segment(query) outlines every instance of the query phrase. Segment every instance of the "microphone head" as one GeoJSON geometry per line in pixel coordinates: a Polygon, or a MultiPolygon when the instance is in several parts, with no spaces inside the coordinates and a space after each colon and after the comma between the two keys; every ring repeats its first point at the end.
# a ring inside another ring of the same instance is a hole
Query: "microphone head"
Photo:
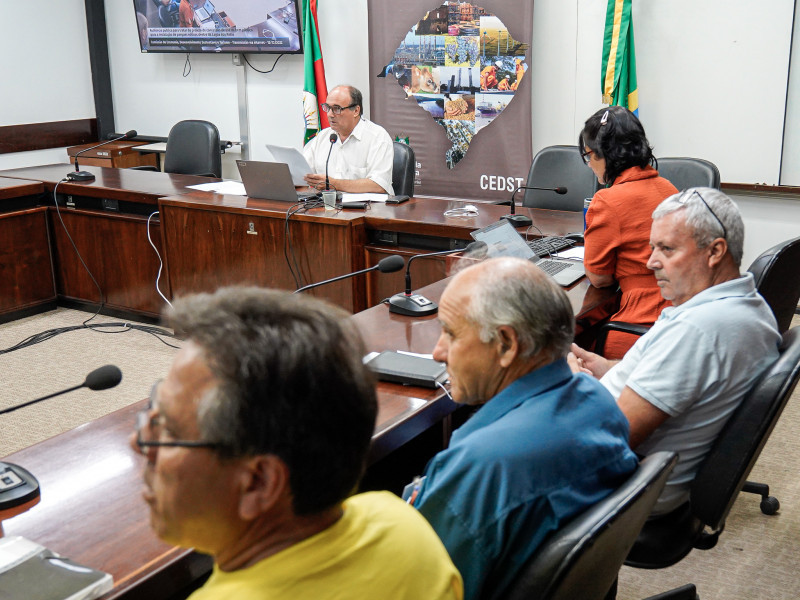
{"type": "Polygon", "coordinates": [[[566,187],[557,187],[553,190],[558,194],[563,195],[567,193],[567,191],[568,191],[566,187]]]}
{"type": "Polygon", "coordinates": [[[130,139],[136,137],[138,134],[136,130],[130,130],[125,133],[124,139],[130,139]]]}
{"type": "Polygon", "coordinates": [[[89,373],[84,381],[83,386],[95,391],[107,389],[114,387],[122,380],[122,372],[116,365],[105,365],[89,373]]]}
{"type": "Polygon", "coordinates": [[[380,260],[377,265],[379,271],[385,273],[395,272],[401,270],[405,264],[403,257],[396,255],[391,255],[380,260]]]}
{"type": "Polygon", "coordinates": [[[329,139],[330,143],[332,144],[336,142],[338,137],[336,133],[331,133],[329,139]]]}

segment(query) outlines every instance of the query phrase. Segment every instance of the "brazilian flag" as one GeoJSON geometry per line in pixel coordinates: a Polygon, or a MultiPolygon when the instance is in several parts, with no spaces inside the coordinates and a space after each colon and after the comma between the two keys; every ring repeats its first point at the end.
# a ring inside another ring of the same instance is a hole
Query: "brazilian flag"
{"type": "Polygon", "coordinates": [[[324,67],[318,34],[317,15],[317,0],[303,0],[303,34],[304,56],[304,81],[303,102],[305,126],[304,145],[321,130],[329,126],[327,114],[320,110],[320,105],[325,103],[327,95],[324,67]]]}
{"type": "Polygon", "coordinates": [[[638,89],[636,71],[632,14],[632,0],[608,0],[604,39],[601,80],[602,100],[604,104],[625,106],[638,117],[638,89]]]}

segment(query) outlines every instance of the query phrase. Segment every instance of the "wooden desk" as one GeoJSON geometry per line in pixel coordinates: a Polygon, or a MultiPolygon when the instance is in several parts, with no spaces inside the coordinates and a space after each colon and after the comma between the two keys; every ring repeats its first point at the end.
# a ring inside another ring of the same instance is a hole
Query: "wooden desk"
{"type": "MultiPolygon", "coordinates": [[[[145,154],[137,151],[137,147],[147,144],[146,142],[134,141],[115,141],[86,152],[79,157],[79,166],[94,166],[118,168],[127,168],[135,166],[151,166],[158,167],[157,156],[152,154],[145,154]]],[[[67,148],[68,159],[74,162],[74,158],[77,153],[96,145],[101,142],[94,142],[67,148]]]]}
{"type": "MultiPolygon", "coordinates": [[[[149,510],[140,495],[143,458],[129,447],[128,439],[134,427],[136,413],[146,404],[142,401],[9,456],[7,460],[30,470],[39,480],[42,492],[40,504],[4,523],[6,534],[27,537],[79,562],[112,573],[116,588],[104,598],[115,598],[156,600],[169,597],[208,572],[212,563],[207,557],[161,543],[149,529],[149,510]]],[[[436,424],[456,407],[438,391],[380,382],[378,386],[379,410],[370,457],[372,464],[426,429],[436,424]]],[[[431,352],[441,328],[434,316],[416,319],[389,313],[386,306],[381,305],[354,316],[369,350],[399,349],[420,352],[431,352]]],[[[568,291],[575,313],[598,307],[610,294],[582,283],[568,291]]],[[[420,291],[431,299],[438,300],[446,282],[439,282],[420,291]]]]}

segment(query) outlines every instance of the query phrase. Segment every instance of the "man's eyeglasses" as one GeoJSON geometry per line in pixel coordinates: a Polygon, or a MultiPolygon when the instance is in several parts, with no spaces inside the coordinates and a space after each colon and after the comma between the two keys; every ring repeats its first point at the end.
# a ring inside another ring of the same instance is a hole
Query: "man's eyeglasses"
{"type": "Polygon", "coordinates": [[[590,158],[589,157],[595,152],[592,150],[585,150],[587,151],[582,151],[580,152],[583,162],[588,165],[590,160],[590,158]]]}
{"type": "Polygon", "coordinates": [[[344,107],[336,105],[330,105],[324,102],[321,106],[322,110],[327,113],[331,113],[331,112],[335,115],[339,115],[345,110],[354,108],[358,106],[357,104],[353,104],[344,107]]]}
{"type": "Polygon", "coordinates": [[[690,194],[683,193],[677,200],[678,204],[684,205],[690,200],[693,195],[697,195],[708,210],[717,221],[721,227],[723,232],[723,239],[727,240],[727,231],[722,221],[712,209],[702,196],[697,190],[693,190],[690,194]]]}
{"type": "Polygon", "coordinates": [[[148,448],[169,447],[206,448],[217,448],[218,444],[204,441],[174,440],[162,440],[164,417],[158,411],[156,400],[157,390],[160,380],[152,386],[148,407],[137,414],[137,444],[142,454],[147,454],[148,448]]]}

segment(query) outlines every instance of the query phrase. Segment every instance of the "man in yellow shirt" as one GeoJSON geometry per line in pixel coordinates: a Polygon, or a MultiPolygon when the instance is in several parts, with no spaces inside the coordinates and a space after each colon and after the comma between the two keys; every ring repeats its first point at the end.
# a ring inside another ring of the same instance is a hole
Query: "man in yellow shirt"
{"type": "Polygon", "coordinates": [[[187,339],[165,378],[153,388],[150,408],[142,414],[133,443],[146,457],[143,495],[150,508],[151,527],[163,541],[213,555],[216,564],[208,582],[190,597],[194,600],[391,598],[461,600],[462,580],[432,529],[416,511],[388,492],[366,493],[347,498],[362,474],[377,412],[374,382],[362,363],[363,345],[354,326],[339,309],[312,298],[253,288],[230,288],[177,300],[169,315],[173,328],[187,339]]]}

